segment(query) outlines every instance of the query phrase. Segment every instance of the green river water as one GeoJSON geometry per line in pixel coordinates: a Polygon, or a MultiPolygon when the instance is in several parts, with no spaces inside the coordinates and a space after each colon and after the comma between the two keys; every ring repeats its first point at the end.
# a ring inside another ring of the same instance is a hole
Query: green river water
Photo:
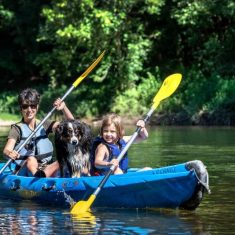
{"type": "MultiPolygon", "coordinates": [[[[138,144],[132,145],[129,152],[130,160],[130,167],[142,167],[146,166],[157,167],[176,164],[198,159],[202,161],[207,167],[209,173],[211,194],[205,194],[203,201],[195,211],[176,210],[170,209],[160,209],[152,211],[148,210],[103,209],[94,209],[90,220],[77,219],[71,216],[68,210],[36,204],[29,202],[23,202],[7,200],[0,200],[0,234],[98,234],[204,234],[235,234],[235,201],[234,197],[235,189],[235,128],[217,127],[148,127],[149,133],[149,138],[144,142],[138,144]]],[[[8,128],[0,128],[0,145],[1,153],[5,142],[8,128]]],[[[134,129],[127,132],[132,133],[134,129]]]]}

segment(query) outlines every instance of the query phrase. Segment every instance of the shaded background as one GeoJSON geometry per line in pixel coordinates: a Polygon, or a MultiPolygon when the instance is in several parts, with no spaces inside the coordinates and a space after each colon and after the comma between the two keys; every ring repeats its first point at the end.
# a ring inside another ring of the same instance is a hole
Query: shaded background
{"type": "Polygon", "coordinates": [[[231,0],[157,0],[115,0],[109,1],[87,0],[80,1],[72,0],[47,1],[13,0],[1,0],[0,5],[0,113],[18,114],[16,95],[19,90],[28,86],[37,88],[42,94],[41,115],[45,114],[55,98],[62,95],[74,81],[102,51],[106,49],[106,54],[103,60],[92,73],[68,98],[67,103],[76,116],[90,118],[98,117],[111,110],[128,117],[142,115],[148,108],[154,95],[165,77],[176,72],[183,73],[183,81],[177,93],[165,104],[160,107],[158,113],[152,121],[156,124],[235,125],[234,106],[235,72],[235,30],[234,26],[235,12],[235,2],[231,0]]]}

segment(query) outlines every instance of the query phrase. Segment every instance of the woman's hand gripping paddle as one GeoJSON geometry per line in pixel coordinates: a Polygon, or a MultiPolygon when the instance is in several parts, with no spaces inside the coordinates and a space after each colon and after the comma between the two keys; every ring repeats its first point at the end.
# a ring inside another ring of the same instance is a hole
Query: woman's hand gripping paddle
{"type": "MultiPolygon", "coordinates": [[[[61,99],[61,101],[64,101],[65,99],[73,90],[75,88],[80,84],[82,80],[86,78],[88,75],[96,66],[101,60],[103,57],[105,53],[105,51],[103,51],[100,55],[86,70],[81,76],[77,78],[70,88],[64,95],[61,99]]],[[[39,124],[36,128],[18,148],[17,152],[21,152],[20,151],[29,141],[41,127],[44,123],[52,114],[56,109],[56,107],[53,107],[52,109],[47,115],[39,124]]],[[[0,174],[4,171],[9,164],[14,160],[10,159],[6,162],[6,163],[0,170],[0,174]]]]}
{"type": "MultiPolygon", "coordinates": [[[[173,74],[167,77],[164,81],[160,89],[155,96],[153,100],[153,103],[151,108],[147,114],[144,120],[145,124],[148,121],[154,111],[160,103],[163,100],[173,94],[179,85],[181,81],[182,77],[182,75],[177,73],[178,74],[173,74]]],[[[107,181],[110,175],[114,172],[115,168],[115,166],[111,166],[111,168],[98,186],[98,187],[89,198],[87,201],[80,201],[78,202],[72,207],[71,212],[73,214],[80,214],[84,213],[88,211],[99,193],[107,181]]],[[[142,127],[138,127],[135,132],[131,137],[124,149],[123,149],[116,160],[120,161],[138,135],[142,127]]]]}

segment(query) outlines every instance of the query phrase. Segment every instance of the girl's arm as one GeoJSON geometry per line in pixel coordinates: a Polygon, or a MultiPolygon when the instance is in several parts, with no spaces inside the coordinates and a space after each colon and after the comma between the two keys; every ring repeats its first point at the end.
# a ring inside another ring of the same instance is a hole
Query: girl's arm
{"type": "Polygon", "coordinates": [[[144,120],[139,120],[136,125],[138,126],[136,127],[141,127],[141,129],[136,139],[136,141],[140,141],[144,140],[148,138],[148,132],[146,128],[145,129],[145,124],[144,120]]]}
{"type": "MultiPolygon", "coordinates": [[[[141,128],[140,132],[139,132],[137,137],[134,142],[135,143],[141,142],[142,141],[148,138],[148,132],[146,128],[145,127],[145,122],[142,120],[138,120],[136,124],[137,127],[141,127],[141,128]]],[[[124,136],[123,138],[127,143],[131,137],[132,136],[124,136]]]]}
{"type": "Polygon", "coordinates": [[[117,166],[118,166],[118,163],[116,159],[113,159],[113,160],[109,162],[104,160],[106,155],[107,157],[109,153],[106,146],[103,144],[99,144],[96,150],[95,157],[95,167],[100,168],[104,168],[112,166],[112,165],[117,166]]]}

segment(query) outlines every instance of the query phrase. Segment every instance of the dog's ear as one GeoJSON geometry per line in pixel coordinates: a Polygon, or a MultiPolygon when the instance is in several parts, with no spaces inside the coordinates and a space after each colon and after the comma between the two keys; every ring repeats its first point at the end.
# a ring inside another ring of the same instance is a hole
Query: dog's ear
{"type": "Polygon", "coordinates": [[[81,141],[81,143],[86,150],[89,151],[90,151],[93,140],[93,136],[91,128],[86,123],[82,122],[81,123],[82,137],[80,141],[81,141]]]}
{"type": "Polygon", "coordinates": [[[61,135],[63,132],[64,126],[62,122],[56,127],[55,134],[57,135],[61,135]]]}

